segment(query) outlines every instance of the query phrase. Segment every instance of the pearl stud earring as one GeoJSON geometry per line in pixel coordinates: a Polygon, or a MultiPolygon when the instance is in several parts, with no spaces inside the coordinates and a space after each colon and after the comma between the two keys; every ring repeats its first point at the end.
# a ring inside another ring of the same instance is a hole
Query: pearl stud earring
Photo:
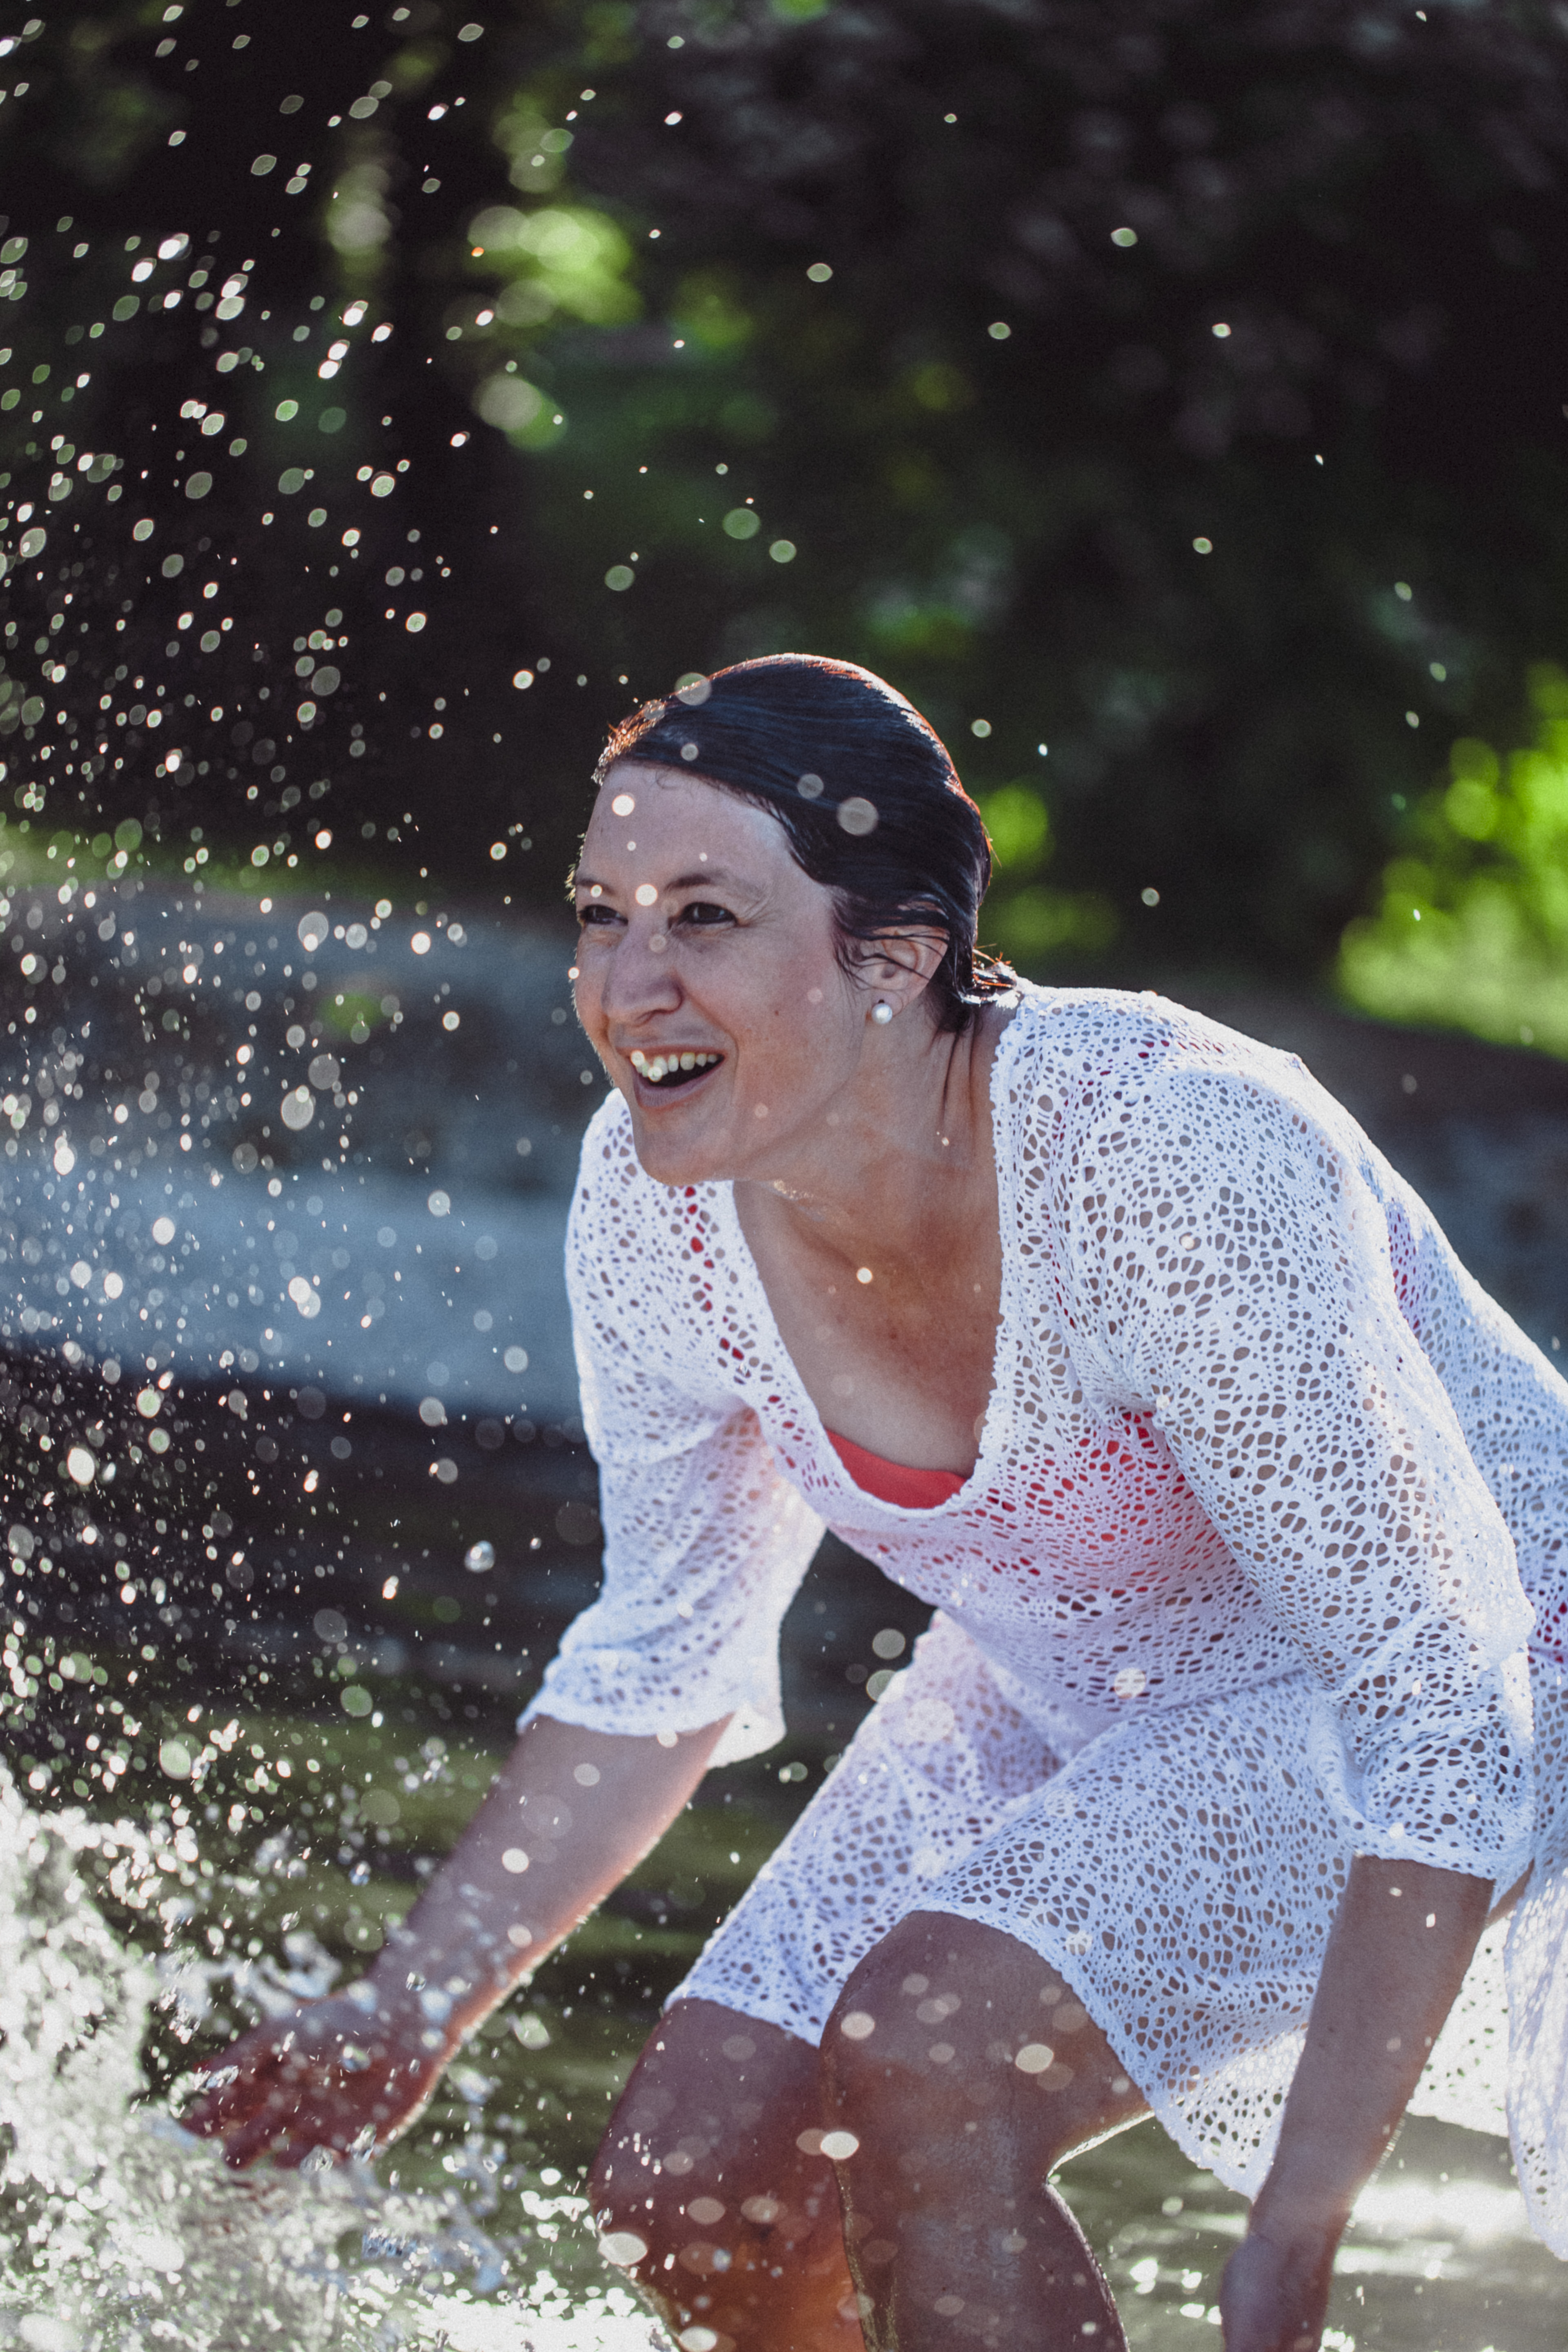
{"type": "Polygon", "coordinates": [[[871,1019],[879,1025],[884,1026],[890,1023],[894,1016],[894,1008],[884,999],[879,999],[872,1009],[871,1019]]]}

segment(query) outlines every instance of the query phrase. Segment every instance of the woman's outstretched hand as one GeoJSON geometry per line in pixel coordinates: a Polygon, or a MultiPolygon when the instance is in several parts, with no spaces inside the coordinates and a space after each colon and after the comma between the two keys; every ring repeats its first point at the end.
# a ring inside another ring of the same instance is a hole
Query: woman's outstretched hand
{"type": "Polygon", "coordinates": [[[283,2165],[297,2165],[317,2147],[342,2155],[379,2149],[419,2115],[451,2053],[443,2035],[435,2050],[425,2047],[420,2020],[393,2021],[347,1994],[309,2001],[251,2030],[209,2067],[207,2086],[184,2119],[188,2129],[221,2140],[227,2163],[240,2168],[268,2152],[283,2165]]]}
{"type": "Polygon", "coordinates": [[[540,1717],[531,1719],[473,1822],[357,1988],[300,2006],[255,2028],[206,2066],[206,2086],[184,2119],[190,2129],[222,2141],[226,2159],[237,2168],[269,2151],[279,2163],[296,2166],[315,2147],[343,2155],[382,2147],[417,2117],[463,2041],[648,1850],[694,1791],[727,1719],[679,1735],[614,1736],[540,1717]]]}
{"type": "Polygon", "coordinates": [[[1231,2257],[1224,2273],[1219,2298],[1225,2352],[1317,2352],[1325,2319],[1337,2239],[1330,2234],[1281,2245],[1260,2234],[1248,2236],[1231,2257]]]}

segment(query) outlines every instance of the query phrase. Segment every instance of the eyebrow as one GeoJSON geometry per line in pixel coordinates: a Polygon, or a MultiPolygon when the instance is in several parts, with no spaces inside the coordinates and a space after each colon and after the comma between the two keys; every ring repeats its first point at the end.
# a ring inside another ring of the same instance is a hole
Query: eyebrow
{"type": "MultiPolygon", "coordinates": [[[[719,886],[756,896],[758,885],[722,866],[706,866],[699,869],[675,877],[662,887],[661,895],[695,887],[719,886]]],[[[573,879],[577,889],[607,888],[611,886],[598,883],[592,875],[579,871],[573,879]]]]}

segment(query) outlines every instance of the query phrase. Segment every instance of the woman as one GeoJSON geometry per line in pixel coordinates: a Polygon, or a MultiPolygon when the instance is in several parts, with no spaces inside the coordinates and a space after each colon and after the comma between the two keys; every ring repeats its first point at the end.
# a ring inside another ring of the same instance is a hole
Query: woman
{"type": "MultiPolygon", "coordinates": [[[[845,665],[784,656],[738,666],[646,709],[611,738],[577,876],[577,1010],[615,1087],[586,1136],[568,1251],[585,1419],[602,1475],[605,1587],[564,1638],[507,1766],[456,1853],[362,1984],[241,2041],[195,2118],[234,2158],[380,2143],[410,2119],[468,2032],[647,1851],[710,1767],[778,1737],[777,1626],[826,1522],[940,1612],[837,1770],[677,1993],[619,2105],[595,2173],[603,2241],[689,2352],[828,2347],[1124,2343],[1108,2289],[1047,2173],[1071,2152],[1153,2110],[1192,2156],[1256,2198],[1222,2294],[1227,2352],[1293,2352],[1318,2343],[1335,2242],[1415,2086],[1490,1909],[1528,1873],[1542,1835],[1531,1718],[1556,1705],[1568,1390],[1459,1267],[1424,1207],[1297,1063],[1151,996],[1036,990],[976,960],[973,939],[990,861],[978,815],[927,723],[876,677],[845,665]]],[[[1549,1960],[1559,1931],[1550,1845],[1513,1927],[1515,2021],[1544,2103],[1515,2127],[1544,2230],[1562,2231],[1549,1960]]]]}

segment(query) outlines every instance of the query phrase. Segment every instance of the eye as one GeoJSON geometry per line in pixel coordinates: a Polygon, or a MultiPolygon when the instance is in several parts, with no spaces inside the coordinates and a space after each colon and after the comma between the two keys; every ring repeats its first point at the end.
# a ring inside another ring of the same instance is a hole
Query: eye
{"type": "Polygon", "coordinates": [[[620,920],[614,908],[601,901],[584,899],[578,904],[577,914],[580,928],[602,928],[613,925],[620,920]]]}
{"type": "Polygon", "coordinates": [[[729,909],[713,902],[690,902],[683,908],[679,920],[694,928],[717,928],[732,924],[735,919],[729,909]]]}

